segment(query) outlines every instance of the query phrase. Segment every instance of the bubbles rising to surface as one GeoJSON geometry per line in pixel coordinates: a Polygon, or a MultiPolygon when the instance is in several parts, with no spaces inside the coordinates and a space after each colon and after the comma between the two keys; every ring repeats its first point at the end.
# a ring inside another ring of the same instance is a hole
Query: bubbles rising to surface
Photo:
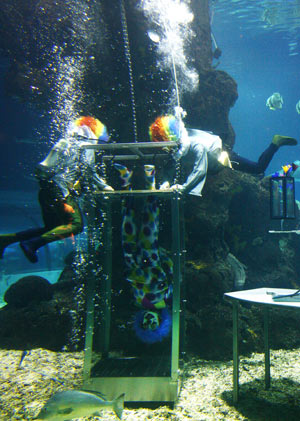
{"type": "Polygon", "coordinates": [[[101,11],[101,6],[100,2],[89,0],[78,1],[74,0],[66,0],[63,4],[57,5],[55,11],[36,9],[35,21],[40,23],[33,28],[37,32],[39,27],[40,36],[35,35],[37,53],[44,77],[47,82],[49,92],[46,99],[48,103],[49,110],[48,114],[51,118],[49,136],[52,143],[57,140],[57,135],[62,135],[69,122],[82,113],[86,112],[87,104],[93,104],[94,98],[85,90],[85,81],[87,76],[96,65],[95,54],[95,48],[97,44],[97,50],[104,51],[106,28],[101,11]]]}
{"type": "MultiPolygon", "coordinates": [[[[194,35],[191,25],[194,17],[189,8],[189,1],[184,2],[180,2],[176,0],[161,0],[158,7],[157,1],[153,0],[141,0],[138,7],[143,11],[153,29],[149,29],[148,36],[156,44],[158,55],[158,66],[162,69],[168,69],[172,70],[174,66],[176,67],[178,86],[181,93],[185,91],[193,91],[198,85],[198,75],[196,70],[189,65],[189,58],[186,54],[186,50],[194,35]]],[[[170,99],[170,103],[175,102],[175,92],[170,99]]]]}

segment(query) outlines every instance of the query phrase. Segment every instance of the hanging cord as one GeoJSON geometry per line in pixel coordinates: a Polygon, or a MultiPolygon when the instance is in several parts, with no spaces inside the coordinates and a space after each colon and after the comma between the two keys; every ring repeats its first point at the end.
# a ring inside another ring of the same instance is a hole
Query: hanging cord
{"type": "Polygon", "coordinates": [[[128,33],[126,14],[124,0],[120,0],[121,21],[125,53],[126,61],[127,61],[129,77],[130,91],[132,111],[134,142],[137,142],[138,136],[137,132],[136,109],[134,89],[132,66],[130,48],[128,33]]]}
{"type": "MultiPolygon", "coordinates": [[[[174,75],[175,87],[176,91],[177,105],[178,109],[180,109],[180,101],[179,92],[177,76],[176,67],[174,59],[174,57],[173,53],[171,53],[172,59],[173,71],[174,75]]],[[[180,118],[181,120],[181,115],[180,118]]]]}
{"type": "MultiPolygon", "coordinates": [[[[171,54],[172,58],[173,71],[175,84],[177,102],[177,106],[175,106],[175,117],[178,119],[179,123],[179,136],[181,139],[181,134],[183,123],[181,119],[185,117],[186,113],[182,108],[180,105],[180,100],[178,84],[177,76],[176,67],[173,54],[171,54]]],[[[179,155],[176,154],[175,163],[176,161],[175,168],[175,177],[173,181],[174,184],[177,184],[180,176],[180,172],[181,168],[179,155]]]]}
{"type": "Polygon", "coordinates": [[[214,35],[212,31],[212,27],[214,16],[214,8],[212,8],[212,10],[210,20],[210,24],[211,38],[214,46],[213,57],[213,58],[217,59],[221,56],[222,52],[220,48],[219,48],[216,40],[214,35]]]}

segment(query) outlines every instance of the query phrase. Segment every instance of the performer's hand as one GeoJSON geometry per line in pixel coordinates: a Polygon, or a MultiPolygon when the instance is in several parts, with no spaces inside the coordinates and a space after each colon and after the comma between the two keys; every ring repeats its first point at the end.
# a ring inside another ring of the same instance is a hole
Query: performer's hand
{"type": "Polygon", "coordinates": [[[171,186],[170,189],[171,190],[178,190],[179,192],[183,190],[183,186],[179,184],[175,184],[171,186]]]}
{"type": "Polygon", "coordinates": [[[163,183],[159,188],[159,190],[166,190],[170,189],[170,183],[167,181],[163,183]]]}

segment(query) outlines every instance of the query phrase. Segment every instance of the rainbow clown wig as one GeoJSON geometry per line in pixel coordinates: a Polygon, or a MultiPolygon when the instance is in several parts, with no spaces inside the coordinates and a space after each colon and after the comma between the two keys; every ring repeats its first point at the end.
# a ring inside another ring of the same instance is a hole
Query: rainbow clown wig
{"type": "Polygon", "coordinates": [[[101,142],[108,142],[109,138],[106,126],[99,120],[93,117],[89,116],[80,117],[70,124],[69,130],[72,134],[76,133],[88,138],[90,137],[89,135],[90,131],[96,139],[101,142]]]}
{"type": "Polygon", "coordinates": [[[172,115],[165,115],[157,118],[153,124],[149,128],[149,132],[150,140],[155,142],[172,141],[179,141],[181,137],[181,132],[180,121],[172,115]]]}

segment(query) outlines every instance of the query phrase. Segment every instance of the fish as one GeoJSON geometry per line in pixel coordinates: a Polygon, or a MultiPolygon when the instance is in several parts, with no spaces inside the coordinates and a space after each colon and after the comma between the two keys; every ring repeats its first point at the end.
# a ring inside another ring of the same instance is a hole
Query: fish
{"type": "Polygon", "coordinates": [[[275,92],[268,98],[266,102],[266,106],[271,110],[281,109],[283,104],[283,99],[279,92],[275,92]]]}
{"type": "Polygon", "coordinates": [[[288,176],[286,175],[293,177],[295,181],[296,182],[300,182],[300,161],[298,160],[295,161],[290,164],[284,165],[283,165],[281,170],[275,172],[275,173],[271,175],[277,177],[288,176]]]}
{"type": "Polygon", "coordinates": [[[296,105],[296,110],[299,115],[300,113],[300,100],[299,100],[296,105]]]}
{"type": "Polygon", "coordinates": [[[111,401],[107,401],[104,395],[101,393],[93,391],[81,390],[68,390],[56,393],[47,401],[35,420],[62,421],[68,421],[74,418],[95,416],[99,416],[101,410],[106,409],[113,410],[119,419],[122,419],[122,415],[124,407],[124,393],[117,398],[111,401]]]}

